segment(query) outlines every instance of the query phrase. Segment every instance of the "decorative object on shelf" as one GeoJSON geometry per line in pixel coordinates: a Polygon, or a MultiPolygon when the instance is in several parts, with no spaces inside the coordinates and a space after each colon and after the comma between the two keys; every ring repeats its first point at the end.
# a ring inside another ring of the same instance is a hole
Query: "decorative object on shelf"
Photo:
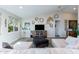
{"type": "Polygon", "coordinates": [[[36,17],[35,16],[35,21],[39,22],[37,23],[42,22],[40,23],[44,22],[44,18],[36,17]]]}

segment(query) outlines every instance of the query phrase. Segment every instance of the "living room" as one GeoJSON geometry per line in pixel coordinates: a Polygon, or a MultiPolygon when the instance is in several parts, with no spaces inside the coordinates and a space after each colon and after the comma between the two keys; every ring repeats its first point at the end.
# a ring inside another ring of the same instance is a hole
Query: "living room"
{"type": "MultiPolygon", "coordinates": [[[[6,42],[10,44],[14,45],[15,48],[18,49],[22,48],[25,49],[25,44],[27,44],[27,49],[28,47],[28,46],[32,48],[45,48],[43,49],[50,47],[48,48],[52,48],[55,46],[52,43],[52,38],[54,43],[54,40],[60,40],[60,38],[62,43],[63,39],[65,40],[68,36],[77,37],[78,37],[78,36],[75,30],[78,30],[77,25],[78,27],[78,6],[74,5],[73,6],[69,5],[68,6],[62,5],[44,5],[46,6],[42,5],[27,5],[21,6],[13,5],[15,6],[10,5],[12,6],[4,5],[6,6],[0,6],[0,21],[1,19],[0,24],[0,42],[6,42]],[[19,43],[20,45],[20,46],[18,45],[19,43]],[[38,46],[36,45],[37,43],[38,45],[38,46]],[[18,47],[15,46],[17,45],[18,47]],[[41,43],[42,42],[44,43],[41,43]]],[[[60,45],[59,43],[58,45],[60,45]]]]}

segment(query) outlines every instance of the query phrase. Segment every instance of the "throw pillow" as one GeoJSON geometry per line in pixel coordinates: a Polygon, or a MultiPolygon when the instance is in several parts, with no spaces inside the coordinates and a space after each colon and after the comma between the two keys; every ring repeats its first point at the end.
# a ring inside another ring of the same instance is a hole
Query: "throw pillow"
{"type": "Polygon", "coordinates": [[[75,42],[79,39],[74,37],[68,36],[66,39],[66,44],[68,45],[75,44],[75,42]]]}
{"type": "Polygon", "coordinates": [[[2,45],[3,48],[12,49],[13,49],[7,42],[3,42],[2,45]]]}
{"type": "Polygon", "coordinates": [[[66,47],[67,48],[76,48],[77,44],[77,43],[79,40],[78,38],[71,37],[69,36],[66,40],[66,44],[67,42],[66,47]]]}

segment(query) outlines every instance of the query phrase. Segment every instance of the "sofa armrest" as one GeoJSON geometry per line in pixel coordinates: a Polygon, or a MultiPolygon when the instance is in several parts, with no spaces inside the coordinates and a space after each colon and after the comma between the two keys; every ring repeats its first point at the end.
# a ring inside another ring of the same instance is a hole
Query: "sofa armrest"
{"type": "Polygon", "coordinates": [[[52,39],[52,46],[59,48],[58,47],[60,48],[64,48],[66,46],[66,42],[65,39],[52,39]]]}

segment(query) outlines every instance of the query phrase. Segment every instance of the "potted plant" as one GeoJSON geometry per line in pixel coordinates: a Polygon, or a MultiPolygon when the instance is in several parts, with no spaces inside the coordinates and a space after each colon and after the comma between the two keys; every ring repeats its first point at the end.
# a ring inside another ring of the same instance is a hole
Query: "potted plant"
{"type": "Polygon", "coordinates": [[[75,28],[74,26],[73,31],[76,32],[78,38],[79,36],[79,30],[76,26],[75,28]]]}

